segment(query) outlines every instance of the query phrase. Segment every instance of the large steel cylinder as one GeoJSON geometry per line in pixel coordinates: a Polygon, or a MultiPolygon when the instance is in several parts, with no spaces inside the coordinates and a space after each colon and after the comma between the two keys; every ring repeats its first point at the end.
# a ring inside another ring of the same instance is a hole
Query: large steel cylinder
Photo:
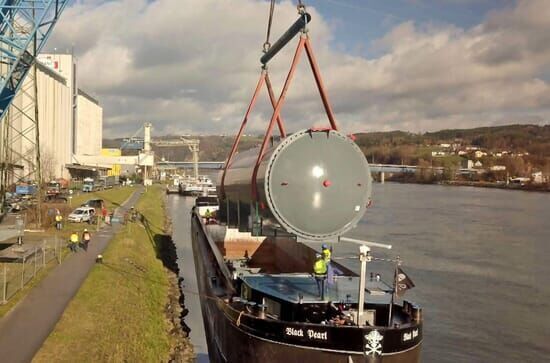
{"type": "Polygon", "coordinates": [[[235,155],[234,159],[227,171],[223,188],[226,203],[247,211],[251,216],[249,222],[261,219],[264,225],[276,225],[305,240],[328,240],[336,238],[355,226],[365,213],[371,192],[371,175],[366,158],[353,140],[339,132],[332,130],[315,131],[304,130],[292,134],[268,149],[259,167],[255,182],[258,195],[257,201],[253,198],[251,180],[259,149],[255,148],[235,155]]]}

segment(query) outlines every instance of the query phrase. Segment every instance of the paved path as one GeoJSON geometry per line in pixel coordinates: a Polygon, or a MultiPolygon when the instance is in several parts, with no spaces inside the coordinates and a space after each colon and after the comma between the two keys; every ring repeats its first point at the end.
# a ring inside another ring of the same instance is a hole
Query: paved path
{"type": "MultiPolygon", "coordinates": [[[[13,363],[30,362],[45,340],[49,335],[62,315],[66,307],[78,290],[95,263],[95,257],[103,251],[116,232],[121,228],[119,224],[112,227],[108,226],[93,234],[92,239],[87,252],[82,251],[69,257],[60,265],[53,270],[9,313],[0,320],[0,361],[13,363]]],[[[115,213],[122,215],[126,209],[135,204],[139,198],[143,188],[139,188],[115,213]]]]}

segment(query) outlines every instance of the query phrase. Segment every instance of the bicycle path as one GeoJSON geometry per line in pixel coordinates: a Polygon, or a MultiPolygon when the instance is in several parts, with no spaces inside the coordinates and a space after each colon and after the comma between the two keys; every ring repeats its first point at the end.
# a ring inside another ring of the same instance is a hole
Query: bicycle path
{"type": "MultiPolygon", "coordinates": [[[[54,328],[68,304],[77,292],[95,263],[96,256],[102,253],[112,238],[121,227],[118,223],[111,226],[105,226],[93,235],[87,251],[81,251],[67,258],[60,265],[55,268],[21,301],[6,315],[0,321],[0,361],[19,363],[30,362],[54,328]]],[[[136,203],[144,188],[139,188],[115,211],[115,215],[122,217],[127,210],[136,203]]]]}

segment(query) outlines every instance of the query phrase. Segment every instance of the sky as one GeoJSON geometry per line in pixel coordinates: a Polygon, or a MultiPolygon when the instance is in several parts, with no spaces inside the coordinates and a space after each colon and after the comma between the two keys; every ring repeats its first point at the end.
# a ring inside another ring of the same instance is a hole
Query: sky
{"type": "MultiPolygon", "coordinates": [[[[339,127],[345,132],[402,130],[416,132],[518,123],[547,124],[550,120],[550,0],[311,0],[304,2],[312,16],[309,34],[339,127]]],[[[269,3],[263,0],[76,0],[63,12],[45,51],[73,50],[78,60],[79,86],[96,97],[104,107],[104,138],[131,136],[146,122],[152,122],[154,135],[207,134],[234,134],[239,127],[260,73],[259,59],[266,34],[269,3]]],[[[303,57],[286,99],[282,112],[288,131],[328,124],[307,60],[303,57]]],[[[296,39],[270,62],[269,71],[276,93],[280,92],[297,43],[296,39]]],[[[297,18],[296,1],[278,1],[275,9],[271,43],[297,18]]],[[[247,133],[262,134],[272,113],[264,91],[250,117],[247,133]]]]}

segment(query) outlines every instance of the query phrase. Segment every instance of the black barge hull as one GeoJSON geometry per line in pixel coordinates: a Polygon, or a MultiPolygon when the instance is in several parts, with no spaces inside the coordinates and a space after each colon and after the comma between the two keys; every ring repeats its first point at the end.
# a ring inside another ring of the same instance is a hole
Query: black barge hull
{"type": "MultiPolygon", "coordinates": [[[[197,215],[193,212],[191,231],[195,264],[210,362],[276,362],[319,363],[326,362],[337,363],[366,362],[403,363],[420,362],[420,350],[422,338],[422,324],[415,327],[418,338],[406,349],[394,352],[384,352],[380,355],[368,355],[363,351],[342,349],[345,345],[346,335],[334,336],[333,345],[341,349],[335,349],[327,344],[316,346],[301,343],[299,337],[295,342],[283,341],[279,339],[286,326],[293,326],[299,330],[304,324],[261,322],[232,308],[228,302],[233,287],[221,254],[207,233],[204,224],[197,215]]],[[[399,339],[407,329],[398,331],[392,330],[385,332],[381,331],[386,340],[399,339]]]]}

